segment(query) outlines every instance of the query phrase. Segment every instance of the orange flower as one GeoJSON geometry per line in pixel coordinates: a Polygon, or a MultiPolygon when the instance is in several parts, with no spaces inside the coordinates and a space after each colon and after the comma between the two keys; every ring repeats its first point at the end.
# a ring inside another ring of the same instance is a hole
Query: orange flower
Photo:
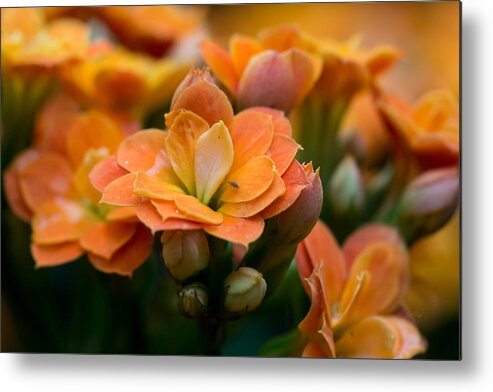
{"type": "Polygon", "coordinates": [[[138,218],[154,232],[164,230],[187,230],[202,229],[211,235],[246,246],[260,236],[264,227],[264,220],[275,215],[289,207],[308,183],[307,174],[294,158],[300,146],[291,138],[291,130],[289,122],[280,111],[266,108],[252,108],[234,116],[232,108],[225,94],[216,86],[208,81],[210,76],[202,71],[192,71],[179,88],[173,100],[172,111],[165,116],[168,130],[164,132],[156,129],[141,131],[126,139],[120,146],[115,157],[110,157],[98,164],[91,174],[92,183],[103,192],[101,203],[121,206],[136,206],[138,218]],[[123,170],[125,174],[112,181],[113,170],[123,170]]]}
{"type": "Polygon", "coordinates": [[[440,167],[458,164],[459,156],[459,110],[457,100],[450,91],[443,90],[430,91],[420,98],[413,107],[393,96],[382,97],[379,103],[384,118],[393,132],[412,152],[423,169],[440,167]]]}
{"type": "Polygon", "coordinates": [[[172,60],[157,60],[130,52],[122,48],[114,47],[109,42],[99,42],[92,47],[90,58],[74,67],[65,68],[61,75],[64,86],[85,106],[101,108],[105,110],[126,114],[131,117],[139,119],[150,111],[168,103],[174,91],[187,71],[188,65],[172,60]]]}
{"type": "Polygon", "coordinates": [[[45,16],[41,8],[8,8],[1,10],[2,34],[1,44],[2,48],[2,65],[10,69],[29,68],[46,69],[46,70],[84,58],[89,48],[89,31],[82,22],[70,19],[60,19],[48,24],[45,20],[45,16]]]}
{"type": "Polygon", "coordinates": [[[166,54],[176,41],[180,40],[197,31],[204,17],[204,8],[179,6],[111,6],[107,7],[94,7],[93,11],[102,18],[121,42],[130,49],[143,51],[155,57],[160,57],[166,54]]]}
{"type": "Polygon", "coordinates": [[[298,269],[304,285],[311,299],[311,307],[308,314],[298,327],[310,339],[302,354],[309,357],[380,358],[409,358],[425,350],[426,344],[412,322],[396,314],[407,292],[409,281],[408,253],[396,231],[383,225],[373,224],[360,229],[347,239],[341,250],[329,229],[320,220],[308,237],[299,245],[296,256],[298,269]]]}
{"type": "Polygon", "coordinates": [[[104,272],[130,275],[149,255],[152,243],[152,235],[135,217],[133,209],[99,205],[100,194],[89,182],[89,173],[98,162],[116,149],[123,137],[123,131],[110,117],[103,113],[95,110],[79,114],[68,101],[58,98],[55,102],[51,102],[41,114],[36,147],[22,153],[4,173],[4,183],[7,199],[13,211],[21,218],[30,222],[33,230],[31,249],[37,267],[54,266],[74,260],[85,253],[96,268],[104,272]],[[49,143],[54,140],[53,130],[59,130],[57,144],[49,143]],[[52,105],[63,110],[57,112],[52,105]],[[64,121],[63,126],[56,119],[64,121]]]}
{"type": "Polygon", "coordinates": [[[258,39],[236,34],[230,40],[229,47],[229,53],[216,44],[209,40],[202,41],[201,51],[205,61],[211,68],[216,76],[237,100],[239,107],[244,108],[255,106],[264,106],[283,110],[287,113],[309,93],[320,75],[321,63],[317,55],[306,51],[304,46],[309,46],[309,41],[300,35],[288,43],[285,37],[272,30],[260,35],[258,39]]]}

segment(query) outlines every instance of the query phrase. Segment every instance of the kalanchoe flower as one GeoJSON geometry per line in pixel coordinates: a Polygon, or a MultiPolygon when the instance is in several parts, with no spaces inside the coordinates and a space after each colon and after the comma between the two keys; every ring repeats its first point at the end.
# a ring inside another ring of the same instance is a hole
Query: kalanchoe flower
{"type": "Polygon", "coordinates": [[[200,28],[205,13],[202,7],[170,6],[110,6],[108,7],[92,7],[92,12],[102,18],[118,39],[122,43],[130,49],[145,52],[155,57],[163,57],[175,44],[193,34],[200,28]]]}
{"type": "Polygon", "coordinates": [[[413,107],[393,96],[384,96],[378,101],[383,116],[395,137],[397,137],[411,150],[422,169],[436,168],[458,164],[459,156],[459,112],[457,100],[450,91],[443,90],[436,90],[428,93],[421,97],[413,107]]]}
{"type": "Polygon", "coordinates": [[[143,263],[150,253],[152,242],[152,236],[147,228],[137,221],[133,209],[99,205],[101,194],[90,184],[88,175],[94,165],[114,151],[124,136],[122,129],[106,114],[96,111],[90,111],[86,113],[71,112],[71,106],[57,101],[56,105],[65,109],[63,116],[58,117],[59,113],[47,105],[47,113],[43,110],[40,117],[45,123],[38,130],[36,146],[20,154],[4,174],[4,183],[7,200],[13,211],[21,218],[31,223],[33,231],[31,249],[37,267],[53,266],[69,262],[86,253],[91,263],[98,269],[104,272],[131,275],[134,270],[143,263]],[[48,140],[54,140],[52,129],[58,129],[58,144],[52,145],[48,140]],[[57,120],[65,121],[62,128],[57,120]]]}
{"type": "Polygon", "coordinates": [[[382,225],[369,225],[359,230],[349,237],[341,250],[329,229],[320,221],[311,233],[299,246],[296,256],[296,260],[301,279],[311,299],[311,309],[298,327],[309,340],[303,352],[304,356],[312,357],[375,358],[409,358],[425,350],[426,344],[416,328],[410,321],[398,315],[397,312],[407,293],[409,282],[408,254],[402,241],[395,230],[382,225]]]}
{"type": "Polygon", "coordinates": [[[203,41],[201,45],[201,51],[205,61],[211,68],[216,76],[236,99],[239,107],[244,108],[255,106],[264,106],[274,108],[288,112],[308,94],[319,76],[321,64],[320,60],[316,54],[312,54],[301,47],[305,43],[300,34],[298,45],[280,47],[274,34],[266,35],[260,35],[258,39],[236,34],[231,38],[229,53],[210,40],[203,41]]]}
{"type": "Polygon", "coordinates": [[[180,311],[185,317],[192,318],[198,318],[203,315],[207,313],[209,300],[207,292],[205,286],[199,283],[193,283],[195,284],[188,285],[181,288],[178,293],[178,307],[180,311]]]}
{"type": "Polygon", "coordinates": [[[174,231],[167,231],[163,233],[161,237],[162,249],[162,254],[164,262],[168,270],[175,279],[179,281],[184,281],[207,267],[209,262],[210,254],[207,239],[202,231],[198,230],[194,231],[186,231],[176,230],[174,231]]]}
{"type": "Polygon", "coordinates": [[[189,65],[170,59],[156,60],[142,55],[138,55],[123,48],[114,46],[110,42],[100,41],[93,45],[90,56],[83,62],[72,67],[65,68],[61,75],[63,85],[82,105],[89,107],[94,107],[120,113],[125,113],[127,117],[140,119],[152,110],[162,106],[168,104],[175,89],[187,71],[189,65]]]}
{"type": "Polygon", "coordinates": [[[224,282],[224,307],[226,312],[231,315],[240,315],[255,310],[261,303],[266,293],[267,285],[261,274],[253,268],[243,267],[238,270],[233,272],[227,276],[224,282]]]}
{"type": "Polygon", "coordinates": [[[119,147],[116,155],[98,165],[91,174],[93,181],[103,193],[101,202],[118,206],[136,206],[138,218],[155,232],[166,230],[194,230],[201,229],[213,236],[245,246],[257,239],[263,231],[264,221],[286,209],[298,196],[306,184],[306,176],[298,176],[300,164],[294,158],[300,146],[291,138],[291,130],[289,122],[280,111],[264,108],[252,108],[233,116],[233,110],[225,94],[205,77],[198,77],[187,87],[182,86],[173,99],[172,111],[166,115],[167,132],[153,130],[141,131],[126,139],[119,147]],[[112,177],[115,168],[125,174],[112,177]]]}

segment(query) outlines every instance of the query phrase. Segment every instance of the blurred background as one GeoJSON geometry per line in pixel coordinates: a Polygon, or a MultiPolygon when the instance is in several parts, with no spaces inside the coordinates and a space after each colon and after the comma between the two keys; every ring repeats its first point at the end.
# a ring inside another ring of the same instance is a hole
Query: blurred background
{"type": "MultiPolygon", "coordinates": [[[[175,285],[163,279],[164,269],[159,260],[150,260],[135,272],[133,279],[103,274],[97,271],[84,259],[52,269],[35,270],[29,250],[30,228],[13,215],[2,197],[1,351],[47,352],[181,354],[193,354],[197,337],[195,321],[176,316],[175,285]]],[[[296,23],[304,30],[316,36],[344,40],[360,34],[363,48],[381,44],[391,44],[402,50],[403,56],[400,62],[383,77],[382,85],[385,90],[412,102],[427,90],[446,87],[459,95],[459,59],[460,9],[455,2],[393,3],[264,4],[252,5],[215,5],[207,7],[202,35],[212,37],[225,47],[232,33],[256,34],[261,29],[283,23],[296,23]]],[[[456,359],[459,355],[459,254],[458,221],[457,217],[431,240],[440,245],[436,251],[451,275],[434,283],[448,303],[440,308],[440,322],[431,322],[424,308],[421,326],[429,344],[429,349],[423,357],[437,359],[456,359]]],[[[256,355],[265,341],[288,331],[303,318],[308,307],[308,300],[300,302],[298,290],[302,290],[295,271],[289,274],[282,288],[256,312],[242,319],[242,325],[232,325],[232,332],[224,350],[224,355],[256,355]]],[[[418,249],[413,257],[422,258],[418,249]]]]}

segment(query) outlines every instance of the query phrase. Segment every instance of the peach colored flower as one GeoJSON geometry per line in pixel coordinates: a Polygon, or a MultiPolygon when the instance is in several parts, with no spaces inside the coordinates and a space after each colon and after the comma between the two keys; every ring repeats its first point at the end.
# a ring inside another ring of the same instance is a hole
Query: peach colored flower
{"type": "Polygon", "coordinates": [[[32,68],[46,70],[83,59],[89,48],[89,30],[82,22],[70,19],[59,19],[51,23],[47,23],[42,9],[36,8],[5,8],[1,10],[2,37],[1,41],[2,53],[2,66],[8,69],[21,69],[32,68]]]}
{"type": "Polygon", "coordinates": [[[299,33],[296,42],[279,42],[286,37],[278,35],[274,36],[274,32],[268,31],[257,39],[237,34],[233,35],[229,43],[229,53],[225,50],[210,40],[204,40],[201,45],[201,51],[205,61],[212,70],[215,75],[236,99],[240,108],[259,106],[271,107],[288,112],[308,94],[314,85],[320,74],[321,66],[320,57],[304,49],[310,44],[299,33]]]}
{"type": "Polygon", "coordinates": [[[209,81],[211,77],[202,71],[192,71],[179,88],[173,99],[172,110],[166,117],[167,132],[155,129],[141,131],[123,141],[114,157],[109,157],[96,166],[90,176],[94,186],[102,192],[102,203],[119,206],[135,206],[138,218],[154,231],[202,229],[211,235],[246,246],[260,236],[264,227],[264,220],[275,215],[289,207],[308,184],[307,175],[302,166],[294,158],[300,146],[291,138],[291,128],[289,122],[280,111],[267,108],[251,108],[234,116],[232,108],[225,94],[216,86],[209,81]]]}
{"type": "Polygon", "coordinates": [[[413,107],[393,96],[382,96],[379,103],[382,114],[392,132],[412,151],[422,169],[434,168],[458,164],[459,156],[459,108],[457,100],[449,90],[437,90],[429,92],[420,98],[413,107]]]}
{"type": "Polygon", "coordinates": [[[79,114],[69,102],[58,97],[55,102],[50,102],[41,114],[35,146],[19,155],[4,174],[4,184],[7,199],[12,210],[22,219],[30,223],[33,231],[31,249],[37,267],[53,266],[72,261],[86,252],[91,263],[98,269],[104,272],[131,275],[134,269],[144,262],[151,251],[152,235],[136,218],[134,210],[127,208],[117,208],[98,204],[101,195],[89,182],[89,171],[103,158],[115,151],[124,134],[121,128],[108,115],[95,110],[79,114]],[[53,130],[59,131],[56,138],[53,130]],[[53,106],[61,110],[55,111],[53,106]]]}
{"type": "Polygon", "coordinates": [[[62,84],[84,106],[97,108],[119,113],[126,113],[127,117],[139,119],[150,111],[168,103],[174,91],[186,73],[188,68],[186,64],[169,59],[157,60],[133,53],[123,48],[114,46],[108,42],[101,41],[92,46],[89,58],[85,61],[72,67],[65,68],[61,74],[62,84]]]}
{"type": "Polygon", "coordinates": [[[341,249],[328,228],[320,220],[308,237],[299,245],[296,256],[296,261],[302,281],[311,299],[311,308],[305,318],[298,327],[309,340],[303,352],[303,356],[314,357],[375,358],[409,358],[425,350],[426,344],[416,328],[411,322],[397,314],[398,309],[406,295],[409,283],[409,268],[407,251],[396,231],[383,225],[373,224],[360,229],[350,236],[341,249]]]}

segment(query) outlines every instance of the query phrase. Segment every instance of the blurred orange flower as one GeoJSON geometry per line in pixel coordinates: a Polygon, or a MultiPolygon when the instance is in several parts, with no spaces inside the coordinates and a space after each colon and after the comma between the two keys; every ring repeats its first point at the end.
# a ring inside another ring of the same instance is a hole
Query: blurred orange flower
{"type": "Polygon", "coordinates": [[[150,111],[168,103],[174,91],[187,71],[188,65],[172,60],[157,60],[130,52],[120,47],[115,47],[108,42],[100,41],[92,47],[90,57],[76,66],[64,69],[61,76],[64,87],[85,106],[100,108],[115,112],[124,113],[128,116],[139,119],[150,111]]]}
{"type": "Polygon", "coordinates": [[[300,146],[291,138],[290,123],[281,112],[267,108],[252,108],[234,116],[232,107],[224,93],[210,81],[210,76],[206,71],[193,70],[184,80],[174,96],[171,111],[166,117],[167,131],[155,130],[142,131],[126,139],[119,147],[116,156],[108,158],[97,165],[91,174],[92,183],[102,192],[102,203],[120,206],[136,206],[138,218],[154,232],[164,230],[187,230],[202,229],[213,236],[246,246],[260,236],[264,227],[264,220],[285,210],[296,200],[300,193],[308,184],[307,172],[294,158],[300,146]],[[126,173],[113,180],[111,174],[116,168],[126,173]]]}
{"type": "Polygon", "coordinates": [[[201,51],[205,61],[211,68],[215,75],[236,99],[240,109],[255,106],[264,106],[283,110],[287,113],[309,93],[319,76],[321,68],[321,62],[316,52],[312,53],[306,50],[312,43],[300,33],[296,38],[285,36],[286,30],[273,29],[261,33],[257,39],[242,35],[236,34],[231,37],[228,52],[210,40],[204,40],[201,45],[201,51]]]}
{"type": "Polygon", "coordinates": [[[71,261],[86,253],[94,267],[104,272],[130,275],[149,256],[153,235],[136,219],[134,210],[127,208],[118,208],[98,204],[101,194],[90,184],[88,175],[94,165],[109,154],[114,152],[124,135],[123,131],[113,119],[102,112],[94,110],[84,113],[79,113],[75,104],[66,98],[58,97],[49,102],[41,113],[37,129],[38,134],[34,147],[20,154],[4,174],[4,184],[7,199],[12,210],[21,218],[31,223],[33,231],[31,249],[37,267],[54,266],[71,261]]]}
{"type": "Polygon", "coordinates": [[[379,104],[383,116],[396,137],[400,138],[415,156],[421,168],[426,169],[459,164],[459,110],[458,101],[450,91],[444,90],[434,90],[421,97],[413,107],[393,96],[384,96],[380,98],[379,104]]]}
{"type": "Polygon", "coordinates": [[[2,67],[9,69],[21,69],[32,68],[44,70],[50,70],[56,67],[82,59],[86,56],[89,46],[89,31],[83,23],[77,20],[69,19],[61,19],[48,23],[41,8],[3,8],[1,12],[1,27],[2,67]]]}
{"type": "Polygon", "coordinates": [[[311,299],[311,307],[305,319],[300,323],[299,328],[309,339],[302,356],[315,357],[372,358],[409,358],[425,350],[426,344],[416,328],[410,321],[398,315],[399,307],[407,293],[409,282],[408,255],[405,246],[396,231],[392,228],[377,224],[369,225],[357,231],[347,239],[341,250],[329,229],[320,220],[311,233],[298,247],[296,261],[302,281],[311,299]]]}

